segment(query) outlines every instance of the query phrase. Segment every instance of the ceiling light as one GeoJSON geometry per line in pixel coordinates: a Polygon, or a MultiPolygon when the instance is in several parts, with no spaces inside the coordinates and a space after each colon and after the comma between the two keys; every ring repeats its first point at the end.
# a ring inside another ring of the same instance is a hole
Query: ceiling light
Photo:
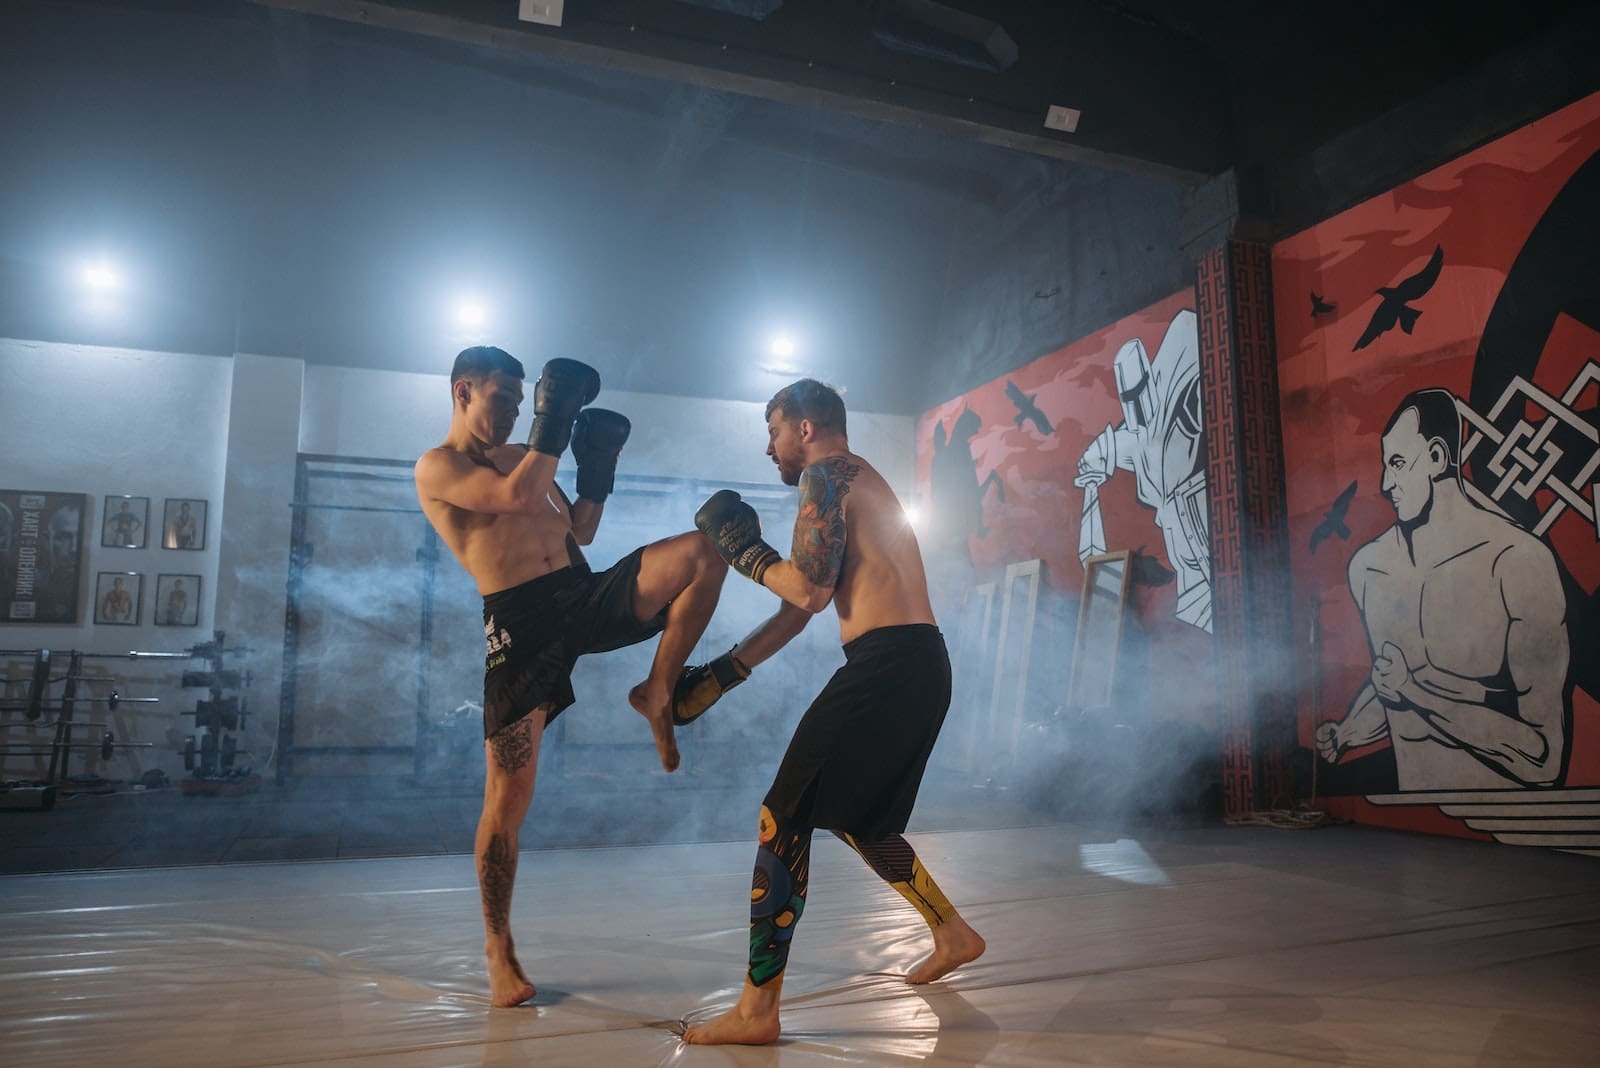
{"type": "Polygon", "coordinates": [[[108,291],[117,288],[120,283],[120,278],[113,268],[102,262],[97,262],[86,266],[83,270],[82,277],[84,283],[92,289],[103,291],[108,291]]]}

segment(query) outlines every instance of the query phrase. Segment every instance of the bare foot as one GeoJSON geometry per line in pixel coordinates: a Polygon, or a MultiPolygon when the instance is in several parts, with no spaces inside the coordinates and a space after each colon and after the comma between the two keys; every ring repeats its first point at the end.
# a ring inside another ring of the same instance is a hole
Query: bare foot
{"type": "Polygon", "coordinates": [[[491,1003],[493,1007],[512,1007],[532,999],[536,994],[535,988],[524,972],[513,950],[508,949],[503,956],[490,955],[489,964],[491,1003]]]}
{"type": "Polygon", "coordinates": [[[937,980],[964,964],[976,960],[987,948],[984,940],[962,917],[957,916],[933,930],[935,946],[933,951],[908,973],[905,981],[909,984],[923,984],[937,980]]]}
{"type": "Polygon", "coordinates": [[[748,1015],[742,1003],[710,1021],[687,1029],[684,1035],[685,1043],[711,1045],[722,1044],[763,1045],[777,1042],[781,1029],[776,1003],[769,1012],[761,1011],[748,1015]]]}
{"type": "Polygon", "coordinates": [[[633,708],[645,717],[650,726],[663,768],[670,773],[678,768],[680,761],[678,749],[676,745],[672,717],[670,688],[662,688],[658,693],[652,693],[647,680],[630,690],[628,698],[633,708]]]}

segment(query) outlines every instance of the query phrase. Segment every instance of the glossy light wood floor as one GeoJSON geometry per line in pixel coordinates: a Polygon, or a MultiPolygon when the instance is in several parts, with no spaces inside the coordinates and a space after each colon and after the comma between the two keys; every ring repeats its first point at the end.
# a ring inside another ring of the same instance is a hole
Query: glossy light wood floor
{"type": "Polygon", "coordinates": [[[986,957],[938,984],[911,989],[897,978],[927,946],[919,917],[831,836],[816,839],[810,897],[789,964],[782,1043],[762,1050],[682,1046],[680,1025],[728,1005],[743,974],[751,845],[742,843],[524,852],[513,915],[522,961],[541,992],[529,1008],[488,1009],[472,859],[462,856],[216,866],[0,877],[0,1056],[7,1065],[1012,1065],[1594,1065],[1600,1062],[1600,863],[1588,858],[1347,828],[1305,832],[1214,828],[1133,839],[1070,826],[912,835],[928,867],[991,945],[986,957]]]}

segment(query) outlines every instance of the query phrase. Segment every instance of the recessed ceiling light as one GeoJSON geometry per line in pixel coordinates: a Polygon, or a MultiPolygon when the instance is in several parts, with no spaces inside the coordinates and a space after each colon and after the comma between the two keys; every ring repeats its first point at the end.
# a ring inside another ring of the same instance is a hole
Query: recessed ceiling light
{"type": "Polygon", "coordinates": [[[82,278],[85,284],[94,290],[107,291],[117,288],[120,283],[120,276],[111,266],[103,262],[97,262],[86,266],[82,273],[82,278]]]}

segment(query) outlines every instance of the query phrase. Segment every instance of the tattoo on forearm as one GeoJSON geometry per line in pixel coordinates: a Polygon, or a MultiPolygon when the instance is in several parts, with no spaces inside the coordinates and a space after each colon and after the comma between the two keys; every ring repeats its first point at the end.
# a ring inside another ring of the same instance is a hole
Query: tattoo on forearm
{"type": "Polygon", "coordinates": [[[486,925],[490,932],[497,935],[505,932],[508,927],[511,897],[517,864],[517,856],[507,835],[499,834],[491,836],[479,861],[480,888],[486,925]]]}
{"type": "Polygon", "coordinates": [[[801,478],[799,513],[796,520],[791,561],[814,586],[829,587],[836,585],[843,564],[846,542],[844,500],[853,481],[860,471],[860,466],[843,457],[833,457],[806,468],[801,478]]]}
{"type": "Polygon", "coordinates": [[[498,767],[508,773],[516,773],[527,765],[533,754],[531,715],[544,715],[543,710],[536,710],[528,716],[508,725],[495,733],[488,741],[498,767]]]}

